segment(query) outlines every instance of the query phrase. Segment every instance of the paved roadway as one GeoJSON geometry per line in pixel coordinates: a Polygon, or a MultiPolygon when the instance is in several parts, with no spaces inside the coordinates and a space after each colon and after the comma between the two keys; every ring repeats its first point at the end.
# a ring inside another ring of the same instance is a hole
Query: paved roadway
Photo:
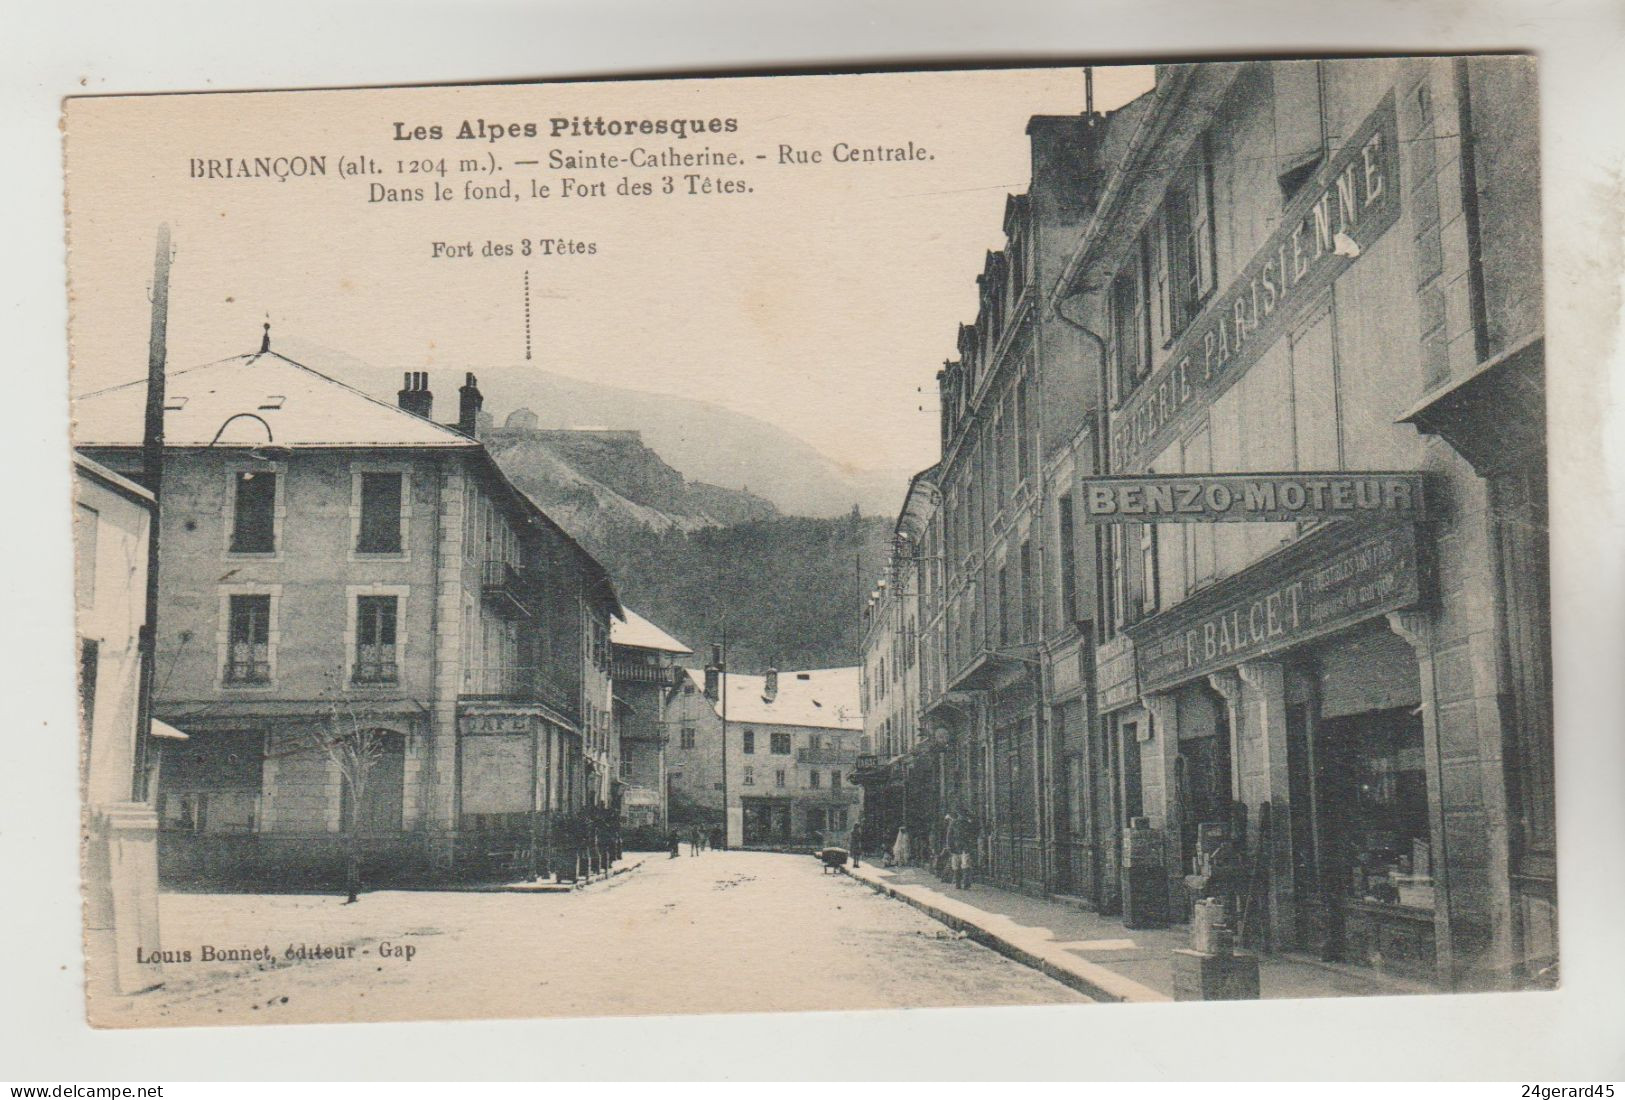
{"type": "Polygon", "coordinates": [[[392,892],[369,893],[351,907],[332,897],[164,894],[160,911],[165,950],[193,952],[193,962],[169,965],[167,986],[105,1021],[170,1025],[849,1009],[1082,1002],[1080,993],[960,937],[912,909],[844,876],[826,875],[810,856],[708,851],[697,856],[647,855],[641,868],[578,892],[560,894],[392,892]],[[279,962],[202,962],[202,948],[268,948],[279,962]],[[289,944],[334,948],[338,957],[286,962],[289,944]]]}

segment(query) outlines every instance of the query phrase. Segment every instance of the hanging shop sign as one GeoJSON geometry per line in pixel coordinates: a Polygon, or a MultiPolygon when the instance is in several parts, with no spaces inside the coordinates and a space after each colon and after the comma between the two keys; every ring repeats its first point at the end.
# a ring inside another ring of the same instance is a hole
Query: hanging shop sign
{"type": "Polygon", "coordinates": [[[1398,219],[1400,189],[1395,108],[1391,93],[1285,210],[1280,226],[1241,275],[1201,312],[1173,348],[1164,366],[1140,386],[1112,418],[1111,447],[1115,469],[1143,466],[1179,433],[1185,421],[1231,386],[1283,333],[1300,307],[1327,286],[1398,219]]]}
{"type": "Polygon", "coordinates": [[[1128,522],[1276,522],[1358,517],[1417,521],[1426,518],[1424,474],[1409,472],[1341,472],[1174,475],[1087,478],[1083,483],[1082,522],[1094,524],[1128,522]]]}
{"type": "Polygon", "coordinates": [[[1407,524],[1373,531],[1361,525],[1337,524],[1326,527],[1161,614],[1128,628],[1134,642],[1140,691],[1155,692],[1250,659],[1284,650],[1383,613],[1414,605],[1421,601],[1423,574],[1417,528],[1407,524]]]}

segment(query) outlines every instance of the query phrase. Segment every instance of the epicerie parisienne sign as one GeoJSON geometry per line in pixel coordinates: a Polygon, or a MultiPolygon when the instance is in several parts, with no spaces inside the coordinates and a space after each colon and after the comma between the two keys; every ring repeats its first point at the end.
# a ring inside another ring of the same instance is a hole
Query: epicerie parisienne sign
{"type": "Polygon", "coordinates": [[[1350,140],[1283,213],[1280,226],[1238,278],[1199,315],[1169,354],[1165,365],[1143,383],[1112,418],[1111,441],[1113,461],[1119,468],[1148,461],[1177,434],[1187,417],[1217,398],[1284,332],[1297,307],[1327,286],[1398,219],[1400,186],[1394,101],[1387,95],[1350,140]]]}
{"type": "Polygon", "coordinates": [[[1085,481],[1081,519],[1086,523],[1151,522],[1280,522],[1361,516],[1370,518],[1422,520],[1425,516],[1424,476],[1418,472],[1342,472],[1173,475],[1092,478],[1085,481]]]}

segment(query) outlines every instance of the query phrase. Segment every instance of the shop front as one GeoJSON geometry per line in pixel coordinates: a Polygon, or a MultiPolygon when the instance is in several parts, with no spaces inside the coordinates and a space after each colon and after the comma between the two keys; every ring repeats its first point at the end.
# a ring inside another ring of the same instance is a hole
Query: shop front
{"type": "Polygon", "coordinates": [[[1262,950],[1296,950],[1426,981],[1438,977],[1437,942],[1449,932],[1439,914],[1438,853],[1444,825],[1436,794],[1439,774],[1423,715],[1424,663],[1410,636],[1429,589],[1426,547],[1418,526],[1335,523],[1316,528],[1268,558],[1131,629],[1145,722],[1123,709],[1115,724],[1135,729],[1144,816],[1159,835],[1169,875],[1169,912],[1176,920],[1214,886],[1215,852],[1228,845],[1224,884],[1246,943],[1262,950]]]}

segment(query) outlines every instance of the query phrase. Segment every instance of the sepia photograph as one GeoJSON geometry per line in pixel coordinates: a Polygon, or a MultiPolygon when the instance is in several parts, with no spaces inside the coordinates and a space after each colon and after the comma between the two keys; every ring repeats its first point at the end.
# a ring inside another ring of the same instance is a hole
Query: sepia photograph
{"type": "Polygon", "coordinates": [[[1556,989],[1560,987],[1538,62],[1526,54],[1257,60],[66,99],[63,110],[70,318],[75,623],[80,693],[86,1015],[99,1028],[1412,996],[1556,989]]]}

